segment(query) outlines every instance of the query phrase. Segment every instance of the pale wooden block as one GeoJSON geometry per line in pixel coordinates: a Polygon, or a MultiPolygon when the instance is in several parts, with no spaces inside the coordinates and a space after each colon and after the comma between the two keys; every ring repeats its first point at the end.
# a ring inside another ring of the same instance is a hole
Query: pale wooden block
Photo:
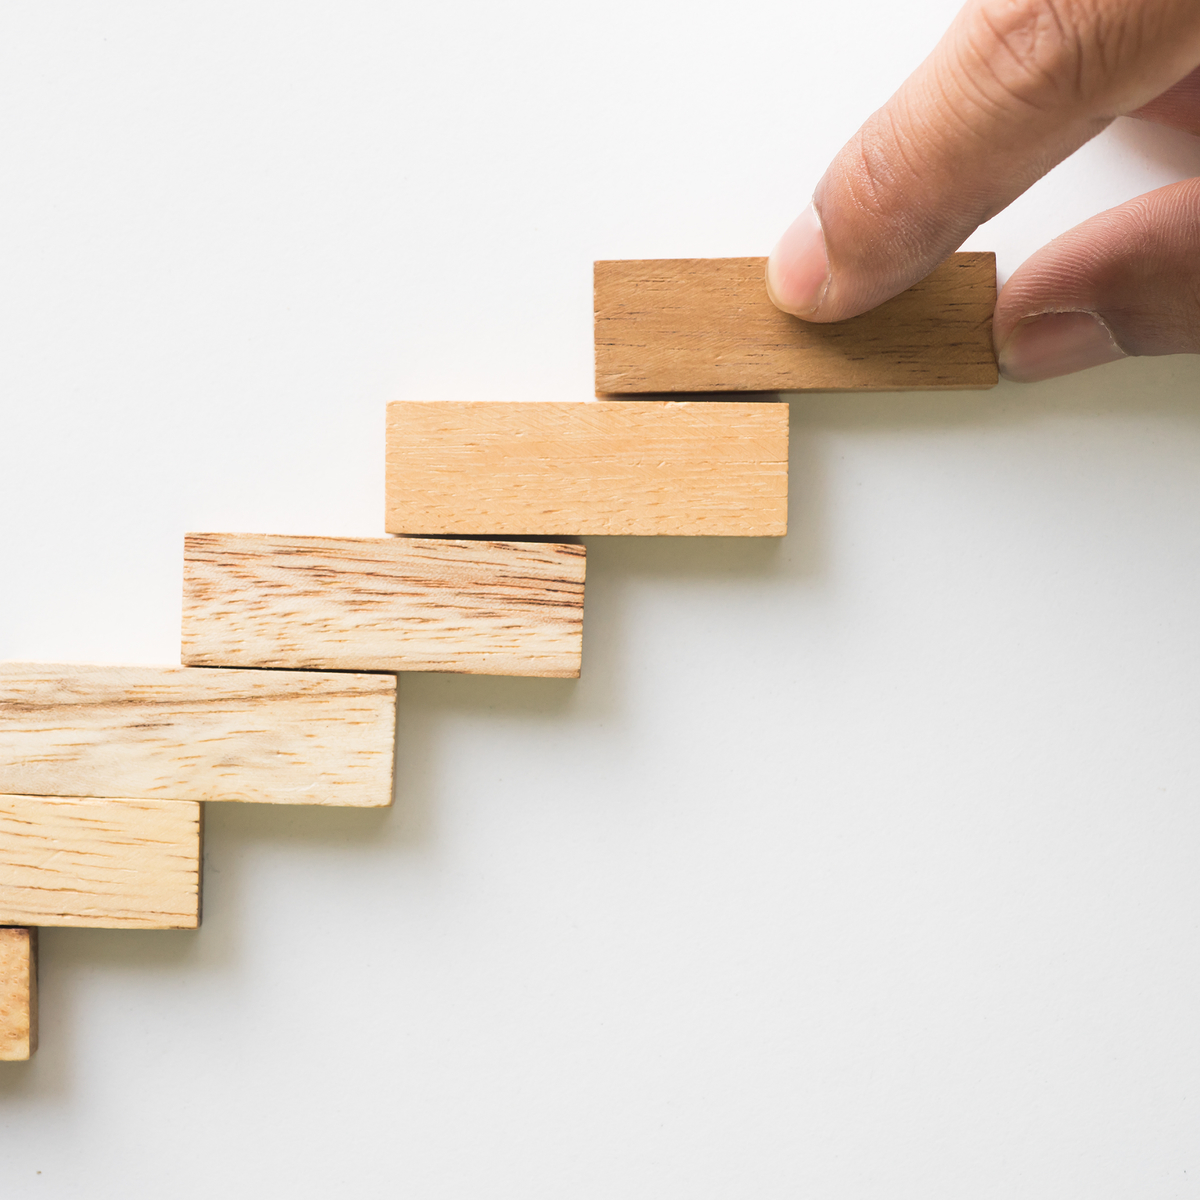
{"type": "Polygon", "coordinates": [[[382,807],[392,803],[396,677],[384,675],[157,667],[125,667],[0,663],[0,793],[210,801],[217,800],[382,807]]]}
{"type": "Polygon", "coordinates": [[[0,923],[103,928],[195,928],[199,925],[200,889],[201,805],[193,802],[179,801],[0,795],[0,923]]]}
{"type": "Polygon", "coordinates": [[[919,284],[868,313],[834,324],[807,323],[775,309],[765,291],[763,258],[597,261],[594,273],[596,389],[600,394],[754,391],[858,391],[971,389],[992,387],[999,381],[990,328],[996,297],[996,270],[994,253],[956,253],[919,284]]]}
{"type": "Polygon", "coordinates": [[[0,1061],[27,1061],[37,1049],[38,1034],[37,1019],[37,928],[0,928],[0,1061]]]}
{"type": "Polygon", "coordinates": [[[183,662],[197,666],[460,672],[478,674],[576,677],[580,670],[585,562],[583,546],[558,543],[397,538],[353,539],[193,533],[185,539],[183,662]]]}
{"type": "Polygon", "coordinates": [[[388,409],[387,531],[408,534],[661,535],[780,536],[786,533],[788,418],[787,405],[739,402],[431,402],[393,402],[388,409]]]}

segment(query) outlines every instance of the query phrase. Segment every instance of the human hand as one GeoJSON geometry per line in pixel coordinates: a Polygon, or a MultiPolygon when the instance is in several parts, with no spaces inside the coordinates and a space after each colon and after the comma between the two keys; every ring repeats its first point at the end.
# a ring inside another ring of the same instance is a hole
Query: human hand
{"type": "MultiPolygon", "coordinates": [[[[972,232],[1120,115],[1134,115],[1200,134],[1200,5],[1194,0],[969,0],[931,55],[840,152],[816,188],[812,205],[788,228],[767,262],[767,288],[776,306],[812,322],[838,321],[864,312],[922,279],[972,232]]],[[[1029,383],[1129,356],[1200,352],[1200,179],[1190,179],[1146,194],[1086,221],[1036,252],[1012,275],[998,298],[993,329],[1001,370],[1007,377],[1029,383]]]]}

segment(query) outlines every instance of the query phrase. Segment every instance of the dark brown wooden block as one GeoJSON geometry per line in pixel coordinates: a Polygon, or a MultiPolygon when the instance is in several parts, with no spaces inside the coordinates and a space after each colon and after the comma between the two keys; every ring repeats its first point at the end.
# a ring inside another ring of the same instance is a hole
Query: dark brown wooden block
{"type": "Polygon", "coordinates": [[[956,253],[920,283],[871,312],[836,324],[808,323],[781,312],[769,301],[764,284],[765,258],[602,261],[595,263],[595,358],[597,394],[631,394],[688,392],[940,390],[988,388],[999,381],[990,328],[996,297],[995,255],[988,252],[956,253]]]}

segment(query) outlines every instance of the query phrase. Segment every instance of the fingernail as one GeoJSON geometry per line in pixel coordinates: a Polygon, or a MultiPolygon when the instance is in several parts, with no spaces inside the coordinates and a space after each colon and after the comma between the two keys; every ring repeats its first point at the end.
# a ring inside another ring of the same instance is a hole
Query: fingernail
{"type": "Polygon", "coordinates": [[[831,272],[820,220],[814,206],[810,204],[786,231],[767,261],[766,284],[771,301],[780,309],[800,317],[811,316],[821,304],[829,285],[831,272]]]}
{"type": "Polygon", "coordinates": [[[1034,382],[1075,372],[1128,357],[1120,348],[1107,324],[1097,314],[1084,311],[1041,313],[1019,323],[999,350],[999,369],[1006,378],[1020,382],[1034,382]]]}

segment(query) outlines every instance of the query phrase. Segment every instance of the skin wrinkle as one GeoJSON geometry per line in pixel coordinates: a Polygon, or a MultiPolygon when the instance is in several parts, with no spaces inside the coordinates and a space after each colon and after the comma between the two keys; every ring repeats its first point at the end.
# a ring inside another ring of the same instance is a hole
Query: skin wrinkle
{"type": "MultiPolygon", "coordinates": [[[[990,121],[1002,126],[1011,115],[1007,106],[1013,102],[1030,109],[1032,115],[1044,115],[1044,110],[1033,103],[1031,99],[1012,92],[1005,84],[985,53],[975,46],[970,31],[966,30],[961,37],[966,44],[966,51],[954,40],[954,54],[944,63],[939,61],[934,67],[935,75],[945,71],[953,81],[955,92],[968,102],[974,102],[990,121]],[[984,87],[985,79],[991,79],[997,86],[999,94],[995,96],[984,87]]],[[[956,116],[961,116],[964,128],[990,149],[989,135],[982,130],[978,130],[959,113],[943,83],[942,89],[947,101],[947,111],[956,116]]],[[[1019,141],[1014,134],[1013,142],[1019,141]]]]}
{"type": "Polygon", "coordinates": [[[932,221],[920,201],[920,182],[928,176],[930,168],[926,156],[921,155],[917,142],[905,134],[905,127],[915,123],[909,114],[905,122],[898,121],[898,114],[888,109],[882,113],[888,124],[888,133],[911,181],[915,184],[913,202],[906,210],[905,219],[895,231],[904,259],[919,251],[922,244],[938,237],[939,223],[935,217],[932,221]]]}
{"type": "MultiPolygon", "coordinates": [[[[842,183],[858,211],[876,220],[887,221],[890,196],[902,185],[910,196],[930,174],[930,167],[925,158],[913,162],[917,152],[916,142],[903,133],[904,125],[916,123],[905,96],[896,97],[896,106],[903,106],[903,113],[894,112],[890,106],[873,115],[864,134],[857,135],[852,143],[857,168],[845,171],[842,183]],[[890,161],[889,149],[893,149],[907,171],[906,186],[899,183],[890,161]],[[879,125],[886,127],[883,136],[867,136],[879,125]]],[[[911,202],[895,216],[888,257],[905,260],[920,250],[924,243],[944,233],[944,223],[936,212],[928,213],[919,201],[911,202]],[[896,238],[903,253],[896,254],[896,238]]],[[[818,186],[817,207],[821,211],[824,187],[818,186]]],[[[956,243],[947,242],[947,252],[956,243]]]]}
{"type": "Polygon", "coordinates": [[[879,172],[887,170],[887,150],[879,146],[876,139],[858,135],[850,148],[854,162],[854,169],[845,172],[843,185],[849,194],[849,198],[859,211],[875,219],[886,219],[892,179],[883,180],[879,172]]]}
{"type": "MultiPolygon", "coordinates": [[[[992,76],[1002,88],[1006,99],[1026,105],[1043,114],[1053,110],[1053,106],[1034,98],[1040,83],[1058,100],[1061,89],[1059,79],[1051,67],[1041,67],[1036,53],[1037,47],[1044,42],[1044,36],[1040,37],[1038,28],[1043,24],[1043,9],[1041,5],[1022,4],[1022,21],[1008,28],[999,26],[986,5],[978,7],[972,14],[990,37],[991,45],[985,50],[976,49],[978,65],[992,76]],[[999,68],[1002,57],[1011,63],[1013,80],[1034,84],[1033,91],[1028,94],[1001,76],[999,68]]],[[[1059,30],[1061,43],[1062,27],[1051,4],[1047,4],[1059,30]]]]}
{"type": "MultiPolygon", "coordinates": [[[[1019,154],[1024,161],[1015,171],[1006,171],[1011,186],[997,199],[981,196],[978,204],[969,206],[977,225],[993,216],[1051,169],[1055,163],[1099,134],[1111,122],[1104,120],[1085,123],[1076,131],[1064,133],[1052,128],[1039,141],[1045,144],[1041,153],[1031,156],[1028,151],[1028,140],[1019,133],[1002,143],[1006,151],[1019,154]]],[[[975,102],[988,118],[998,122],[1004,110],[985,90],[974,86],[973,74],[965,65],[961,65],[958,74],[948,65],[958,95],[968,103],[975,102]]],[[[997,141],[996,128],[976,128],[946,95],[945,113],[981,147],[982,157],[994,160],[997,141]]]]}
{"type": "Polygon", "coordinates": [[[897,104],[905,109],[904,115],[906,119],[903,123],[898,120],[899,115],[887,108],[883,111],[888,124],[888,132],[904,166],[911,177],[919,179],[928,168],[928,164],[920,153],[915,140],[905,134],[905,124],[912,125],[916,123],[912,113],[907,107],[907,100],[901,96],[897,104]]]}

